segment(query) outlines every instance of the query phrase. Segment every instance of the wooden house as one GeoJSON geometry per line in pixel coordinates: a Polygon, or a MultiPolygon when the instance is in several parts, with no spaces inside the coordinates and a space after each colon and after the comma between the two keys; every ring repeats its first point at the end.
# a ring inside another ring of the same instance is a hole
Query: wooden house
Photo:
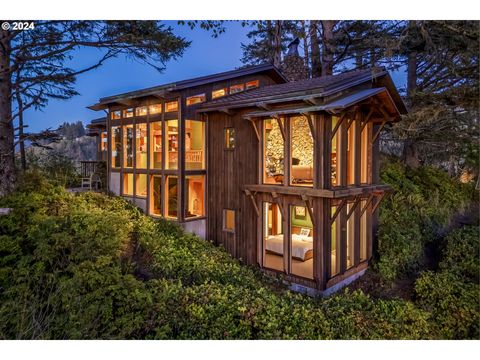
{"type": "Polygon", "coordinates": [[[107,140],[99,140],[99,152],[105,143],[108,166],[108,189],[129,199],[151,216],[171,219],[180,223],[185,229],[224,247],[230,254],[248,264],[256,264],[272,274],[283,274],[284,279],[299,291],[331,292],[362,274],[367,267],[372,254],[376,224],[376,210],[388,187],[379,183],[378,152],[378,137],[385,125],[399,120],[406,109],[388,73],[383,69],[353,71],[327,77],[288,82],[276,68],[270,65],[259,65],[100,99],[91,109],[109,111],[103,126],[100,120],[92,124],[91,131],[107,140]]]}

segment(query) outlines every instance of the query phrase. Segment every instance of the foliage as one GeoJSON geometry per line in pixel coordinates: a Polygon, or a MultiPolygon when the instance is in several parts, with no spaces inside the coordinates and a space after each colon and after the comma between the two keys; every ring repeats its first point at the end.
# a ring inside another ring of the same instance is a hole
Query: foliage
{"type": "Polygon", "coordinates": [[[426,271],[416,280],[415,289],[419,305],[431,313],[435,321],[438,325],[441,336],[447,338],[455,338],[460,339],[467,338],[478,339],[480,335],[480,285],[479,281],[480,269],[480,261],[478,256],[480,249],[480,231],[477,225],[452,232],[445,240],[446,244],[443,253],[443,258],[439,265],[439,272],[426,271]]]}
{"type": "Polygon", "coordinates": [[[378,256],[375,266],[379,273],[387,280],[391,280],[419,269],[422,263],[426,244],[436,239],[441,231],[449,222],[452,215],[462,211],[475,196],[472,185],[461,184],[449,178],[445,172],[431,167],[424,167],[414,170],[395,162],[386,164],[381,171],[381,182],[391,185],[394,192],[386,198],[380,208],[380,216],[378,256]]]}
{"type": "Polygon", "coordinates": [[[0,206],[13,207],[13,213],[0,218],[0,338],[31,339],[312,339],[381,339],[386,338],[401,339],[437,338],[436,327],[431,321],[429,310],[419,308],[411,302],[400,300],[374,300],[360,291],[340,293],[327,299],[314,299],[290,292],[274,280],[267,280],[261,272],[242,265],[217,246],[185,233],[176,225],[163,220],[152,220],[123,199],[95,193],[72,194],[46,180],[36,172],[27,172],[16,193],[0,199],[0,206]]]}

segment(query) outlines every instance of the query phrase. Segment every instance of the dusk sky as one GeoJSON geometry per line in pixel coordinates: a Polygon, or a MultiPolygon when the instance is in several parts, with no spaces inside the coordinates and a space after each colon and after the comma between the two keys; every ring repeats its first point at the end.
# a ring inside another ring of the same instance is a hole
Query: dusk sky
{"type": "MultiPolygon", "coordinates": [[[[211,33],[200,29],[191,30],[188,26],[177,25],[177,21],[168,21],[164,23],[174,27],[174,33],[191,41],[191,45],[185,52],[183,57],[175,61],[168,62],[165,70],[161,73],[149,66],[130,59],[122,57],[110,60],[98,69],[79,76],[75,86],[80,95],[68,100],[51,100],[47,106],[41,111],[29,110],[25,116],[25,122],[29,125],[28,132],[34,132],[48,128],[54,129],[64,122],[72,122],[81,121],[86,125],[92,119],[104,116],[104,111],[96,112],[85,108],[97,102],[99,98],[125,92],[149,87],[180,80],[231,70],[242,65],[240,60],[242,56],[241,43],[249,43],[247,36],[249,29],[242,27],[240,22],[228,22],[226,32],[217,38],[212,38],[211,33]]],[[[101,53],[96,49],[81,49],[76,52],[71,66],[75,68],[96,62],[101,53]]],[[[403,74],[392,74],[397,87],[403,87],[405,82],[403,74]]]]}

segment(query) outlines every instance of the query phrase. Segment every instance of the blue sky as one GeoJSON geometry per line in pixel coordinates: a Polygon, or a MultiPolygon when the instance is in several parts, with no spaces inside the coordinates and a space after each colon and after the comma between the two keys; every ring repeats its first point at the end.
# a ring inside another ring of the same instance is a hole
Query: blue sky
{"type": "MultiPolygon", "coordinates": [[[[95,112],[85,107],[95,103],[102,97],[153,86],[161,84],[219,72],[231,70],[242,65],[240,60],[242,56],[241,43],[248,43],[247,33],[248,29],[241,26],[239,22],[228,22],[226,32],[217,38],[212,38],[211,33],[200,29],[191,30],[188,26],[179,26],[176,21],[165,22],[174,28],[174,33],[191,41],[191,45],[185,52],[183,57],[168,63],[166,69],[161,73],[149,66],[130,59],[122,58],[113,59],[97,69],[79,76],[75,86],[80,95],[68,100],[51,100],[47,106],[41,111],[29,110],[25,116],[25,122],[29,125],[28,132],[34,132],[49,128],[54,129],[64,122],[75,122],[79,120],[86,124],[93,118],[104,116],[104,112],[95,112]]],[[[73,68],[95,63],[101,54],[98,49],[80,49],[75,52],[71,64],[73,68]]],[[[399,87],[404,86],[404,74],[393,74],[394,80],[399,87]]]]}

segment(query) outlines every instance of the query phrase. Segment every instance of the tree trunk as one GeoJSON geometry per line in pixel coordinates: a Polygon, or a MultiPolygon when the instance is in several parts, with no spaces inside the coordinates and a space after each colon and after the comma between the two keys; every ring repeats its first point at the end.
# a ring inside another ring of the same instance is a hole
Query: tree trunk
{"type": "Polygon", "coordinates": [[[333,33],[333,29],[335,25],[335,21],[330,20],[328,21],[321,21],[323,30],[322,35],[322,40],[324,48],[322,59],[322,76],[328,76],[333,74],[333,63],[334,59],[333,58],[334,52],[333,33]]]}
{"type": "Polygon", "coordinates": [[[17,86],[16,88],[16,98],[18,106],[19,130],[18,134],[20,151],[21,161],[21,168],[23,172],[25,172],[27,167],[26,162],[25,144],[24,139],[24,133],[23,110],[23,102],[17,86]]]}
{"type": "Polygon", "coordinates": [[[12,92],[10,64],[10,41],[9,32],[4,30],[0,30],[0,196],[7,195],[13,191],[15,183],[14,143],[14,130],[12,122],[12,115],[11,96],[12,92]]]}
{"type": "Polygon", "coordinates": [[[307,26],[305,20],[301,20],[302,32],[303,41],[304,55],[304,61],[306,66],[308,70],[308,77],[311,77],[311,70],[309,60],[308,38],[307,30],[307,26]]]}
{"type": "Polygon", "coordinates": [[[311,62],[310,60],[311,66],[311,71],[312,77],[320,77],[322,74],[322,67],[320,55],[320,48],[318,34],[318,20],[311,20],[310,23],[309,33],[310,39],[310,44],[311,52],[310,50],[311,62]]]}
{"type": "Polygon", "coordinates": [[[278,20],[276,21],[275,22],[274,30],[273,45],[274,51],[273,62],[274,66],[280,68],[281,64],[282,46],[282,21],[278,20]]]}

